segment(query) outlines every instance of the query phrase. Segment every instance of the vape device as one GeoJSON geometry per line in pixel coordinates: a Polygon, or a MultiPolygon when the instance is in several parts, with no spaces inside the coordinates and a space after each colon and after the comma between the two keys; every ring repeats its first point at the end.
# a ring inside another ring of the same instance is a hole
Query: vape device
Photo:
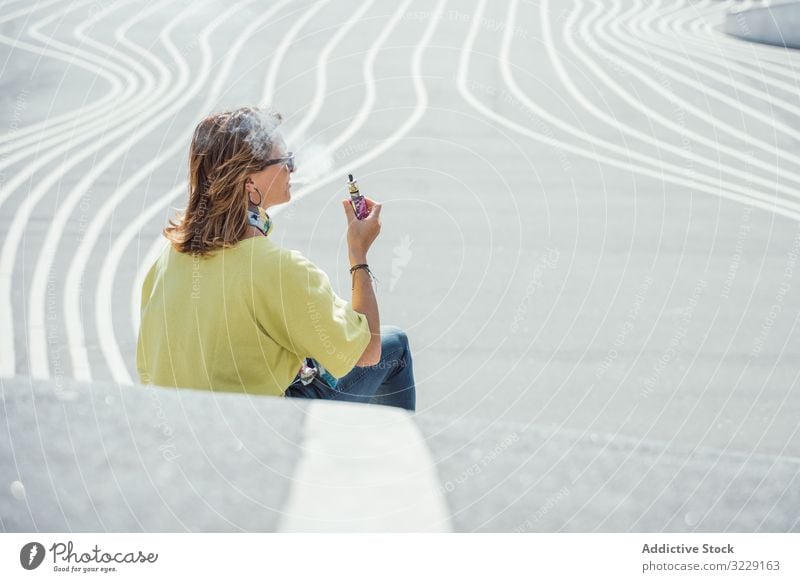
{"type": "Polygon", "coordinates": [[[351,204],[354,210],[357,219],[361,220],[365,218],[369,213],[367,206],[366,200],[360,193],[356,182],[352,174],[348,174],[348,189],[351,199],[351,204]]]}

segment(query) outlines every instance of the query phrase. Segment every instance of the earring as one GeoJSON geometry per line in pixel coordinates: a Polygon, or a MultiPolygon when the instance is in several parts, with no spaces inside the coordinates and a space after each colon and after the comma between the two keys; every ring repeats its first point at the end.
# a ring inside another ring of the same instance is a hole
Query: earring
{"type": "Polygon", "coordinates": [[[257,192],[259,196],[259,200],[257,203],[253,203],[251,199],[250,200],[250,195],[248,192],[248,200],[252,206],[259,206],[262,202],[263,198],[261,192],[254,186],[255,191],[257,192]]]}
{"type": "MultiPolygon", "coordinates": [[[[268,236],[272,227],[272,223],[270,218],[265,209],[258,205],[254,205],[249,207],[247,211],[248,223],[260,231],[264,236],[268,236]]],[[[255,190],[259,193],[259,197],[261,198],[261,193],[257,190],[255,190]]]]}

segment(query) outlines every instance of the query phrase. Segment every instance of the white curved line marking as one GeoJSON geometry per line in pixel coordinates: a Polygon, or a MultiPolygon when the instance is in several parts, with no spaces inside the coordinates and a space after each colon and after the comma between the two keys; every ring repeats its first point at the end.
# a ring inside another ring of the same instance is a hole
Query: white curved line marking
{"type": "Polygon", "coordinates": [[[321,109],[326,92],[327,84],[327,65],[331,54],[338,44],[344,39],[355,24],[359,22],[361,18],[374,3],[374,0],[369,0],[361,5],[355,13],[350,16],[345,24],[339,28],[331,40],[325,45],[318,58],[316,68],[316,87],[315,96],[307,113],[298,125],[294,129],[288,140],[293,141],[294,136],[302,136],[306,131],[321,109]]]}
{"type": "MultiPolygon", "coordinates": [[[[696,162],[712,169],[716,173],[723,171],[738,177],[742,181],[756,183],[770,190],[777,189],[793,197],[798,197],[797,190],[749,173],[715,159],[711,159],[686,148],[680,147],[625,124],[594,106],[574,85],[564,69],[557,51],[553,46],[549,23],[544,17],[549,8],[547,0],[543,1],[540,12],[543,18],[543,33],[547,50],[560,79],[574,99],[594,116],[622,132],[691,161],[696,162]]],[[[571,28],[578,16],[574,10],[565,22],[563,31],[565,43],[575,54],[577,61],[594,72],[601,82],[633,107],[677,133],[709,145],[714,144],[714,148],[744,159],[766,171],[776,169],[758,160],[748,158],[739,151],[714,141],[671,120],[649,107],[616,82],[592,60],[591,56],[579,48],[572,37],[571,28]]],[[[626,152],[639,161],[670,170],[677,175],[689,176],[713,186],[720,185],[733,192],[738,192],[744,195],[751,195],[751,189],[736,182],[725,181],[713,175],[709,176],[692,172],[690,168],[669,163],[663,160],[635,152],[634,148],[623,147],[618,150],[626,152]]],[[[580,31],[583,38],[588,37],[588,27],[595,15],[603,11],[599,5],[592,13],[581,21],[580,31]]],[[[800,181],[800,175],[795,174],[796,178],[800,181]]],[[[597,21],[595,29],[601,25],[597,21]]]]}
{"type": "MultiPolygon", "coordinates": [[[[672,92],[667,91],[647,74],[630,64],[629,61],[638,61],[645,69],[652,67],[652,63],[640,56],[636,50],[629,50],[626,46],[610,37],[597,28],[598,37],[601,36],[630,58],[623,59],[601,48],[590,36],[586,39],[591,48],[605,55],[608,59],[627,71],[646,85],[686,111],[700,119],[708,122],[720,130],[745,143],[756,145],[761,149],[794,164],[800,164],[800,158],[772,144],[733,127],[688,101],[679,97],[672,92]]],[[[712,96],[719,101],[733,108],[738,109],[765,124],[793,138],[797,138],[797,130],[792,128],[740,101],[708,85],[703,85],[703,91],[706,96],[712,96]]],[[[697,86],[697,79],[664,66],[660,71],[664,74],[690,87],[697,86]]],[[[714,140],[709,140],[698,134],[694,139],[734,156],[742,157],[741,153],[714,140]]],[[[750,92],[750,87],[732,79],[728,82],[742,92],[750,92]]],[[[681,64],[681,59],[657,49],[653,49],[668,59],[681,64]]],[[[800,179],[796,173],[790,173],[793,179],[800,179]]],[[[693,64],[688,67],[697,70],[693,64]]],[[[615,0],[614,5],[619,5],[615,0]]]]}
{"type": "MultiPolygon", "coordinates": [[[[13,376],[15,372],[15,356],[11,293],[13,270],[17,249],[25,221],[32,210],[33,203],[27,196],[12,223],[0,254],[0,376],[13,376]],[[19,214],[20,211],[27,212],[21,219],[19,214]]],[[[69,150],[70,144],[59,146],[52,144],[47,140],[42,140],[41,147],[48,147],[47,153],[37,158],[36,162],[17,173],[0,191],[0,204],[18,188],[26,182],[35,171],[63,155],[69,150]]],[[[17,42],[16,45],[46,56],[67,60],[61,53],[26,43],[17,42]]],[[[125,94],[135,91],[138,82],[135,77],[117,65],[110,65],[126,75],[130,82],[125,94]]],[[[92,138],[94,132],[83,136],[83,139],[73,139],[72,142],[78,143],[92,138]]],[[[48,188],[58,176],[54,174],[46,177],[48,188]]],[[[79,51],[97,60],[95,55],[79,51]]],[[[111,78],[117,85],[116,77],[110,77],[105,73],[106,77],[111,78]]],[[[98,19],[108,11],[95,15],[98,19]]],[[[87,64],[87,68],[94,69],[95,65],[87,64]]],[[[0,41],[5,41],[9,38],[0,36],[0,41]]],[[[81,60],[81,57],[73,56],[72,60],[81,60]]],[[[91,18],[88,22],[94,22],[91,18]]]]}
{"type": "MultiPolygon", "coordinates": [[[[99,138],[61,164],[30,193],[16,215],[12,227],[15,236],[9,236],[11,243],[6,248],[15,248],[24,224],[35,206],[59,177],[83,160],[90,157],[121,137],[128,136],[113,148],[110,154],[93,164],[91,168],[68,194],[59,210],[67,217],[97,177],[101,175],[118,157],[122,155],[152,127],[160,120],[176,109],[175,100],[182,92],[187,83],[188,70],[183,62],[177,84],[167,83],[163,84],[145,98],[132,104],[121,113],[122,121],[114,129],[107,131],[99,138]],[[151,107],[159,108],[166,104],[170,104],[157,115],[152,114],[151,107]],[[140,111],[148,111],[148,121],[142,124],[140,111]],[[163,93],[169,87],[169,93],[163,93]]],[[[65,222],[54,221],[50,227],[39,254],[31,286],[29,302],[28,343],[31,377],[45,379],[50,375],[45,321],[47,281],[58,244],[65,227],[65,222]]],[[[175,60],[180,61],[181,57],[169,37],[173,27],[192,13],[187,11],[172,19],[160,36],[175,60]]],[[[79,380],[83,371],[79,369],[72,372],[79,380]]]]}
{"type": "MultiPolygon", "coordinates": [[[[73,122],[76,115],[80,117],[80,110],[72,110],[17,129],[14,133],[0,135],[0,144],[13,141],[13,145],[0,145],[0,149],[0,153],[15,152],[19,150],[20,146],[35,143],[44,136],[51,137],[56,134],[62,133],[73,122]]],[[[108,80],[112,89],[98,100],[84,107],[91,111],[98,111],[105,105],[112,102],[115,96],[119,94],[122,86],[118,78],[102,68],[91,64],[82,59],[67,59],[63,52],[53,51],[47,52],[47,47],[38,47],[22,41],[18,38],[14,39],[0,34],[0,42],[7,44],[12,48],[2,68],[3,71],[13,53],[13,48],[23,48],[59,60],[67,61],[70,65],[74,64],[108,80]]],[[[108,13],[110,9],[94,15],[86,22],[93,22],[108,13]]],[[[36,3],[27,11],[30,12],[44,8],[48,3],[36,3]]],[[[61,12],[67,12],[76,8],[80,7],[81,3],[74,3],[61,12]]],[[[68,54],[74,54],[77,49],[71,47],[68,54]]],[[[3,18],[0,22],[4,22],[11,19],[3,18]]]]}
{"type": "MultiPolygon", "coordinates": [[[[715,189],[691,179],[680,178],[633,164],[566,142],[537,133],[491,110],[474,97],[468,89],[467,75],[469,59],[467,47],[471,47],[477,34],[477,27],[473,27],[470,31],[459,59],[457,78],[457,86],[464,99],[474,108],[488,118],[516,132],[535,140],[590,159],[656,179],[693,189],[769,211],[794,220],[800,220],[800,212],[794,208],[782,207],[758,197],[744,196],[719,189],[715,189]]],[[[482,13],[485,6],[485,0],[480,0],[478,10],[473,18],[478,19],[482,13]]]]}
{"type": "MultiPolygon", "coordinates": [[[[440,0],[426,29],[420,42],[416,47],[412,59],[412,76],[417,99],[414,110],[401,126],[387,138],[369,151],[352,162],[349,167],[353,169],[357,169],[381,155],[406,135],[416,124],[422,116],[428,104],[428,99],[421,73],[421,58],[433,32],[442,15],[446,0],[440,0]]],[[[293,194],[293,199],[297,200],[336,180],[341,179],[339,171],[332,171],[326,176],[293,194]]],[[[358,126],[354,124],[339,137],[325,151],[331,151],[331,146],[342,143],[357,131],[358,126]]],[[[366,101],[365,105],[356,117],[363,121],[367,116],[366,101]]],[[[370,71],[374,59],[368,56],[367,61],[369,65],[369,78],[374,85],[374,78],[370,71]]],[[[272,214],[277,214],[283,211],[283,207],[276,207],[272,214]]]]}
{"type": "Polygon", "coordinates": [[[302,14],[292,25],[284,36],[273,56],[273,60],[267,74],[264,85],[262,102],[269,103],[274,97],[280,65],[285,57],[288,50],[298,33],[329,0],[320,0],[302,14]]]}
{"type": "MultiPolygon", "coordinates": [[[[716,62],[765,84],[795,93],[800,87],[797,81],[797,72],[789,59],[784,59],[783,66],[777,66],[773,62],[764,60],[757,51],[744,51],[740,45],[725,44],[710,36],[706,27],[711,25],[703,19],[710,14],[719,14],[720,6],[708,2],[704,4],[714,9],[700,12],[696,6],[689,10],[685,8],[679,12],[683,15],[670,18],[663,18],[656,22],[656,30],[652,28],[653,18],[646,21],[644,27],[630,27],[632,34],[636,34],[643,42],[652,40],[645,35],[652,34],[653,41],[657,37],[679,38],[681,43],[686,46],[699,47],[695,55],[698,59],[716,62]],[[791,84],[767,75],[766,72],[774,73],[792,80],[791,84]],[[746,58],[742,60],[742,55],[755,58],[746,58]]],[[[661,46],[670,47],[667,43],[661,42],[661,46]]],[[[758,43],[747,43],[751,46],[759,46],[758,43]]]]}
{"type": "MultiPolygon", "coordinates": [[[[407,9],[412,0],[405,0],[394,14],[387,25],[381,29],[381,33],[374,43],[372,48],[367,54],[362,67],[362,72],[366,89],[366,93],[360,109],[344,131],[339,133],[335,139],[324,147],[321,153],[323,157],[331,154],[343,145],[363,127],[374,108],[376,93],[376,87],[374,73],[374,66],[380,49],[386,41],[407,9]]],[[[331,180],[342,176],[337,172],[333,172],[328,176],[331,180]]],[[[297,196],[306,195],[311,191],[300,190],[297,196]]]]}
{"type": "MultiPolygon", "coordinates": [[[[23,48],[37,54],[64,61],[70,66],[76,64],[100,77],[107,79],[111,85],[111,94],[114,99],[112,106],[120,100],[126,100],[134,94],[139,84],[139,80],[131,71],[117,63],[102,59],[96,55],[59,42],[59,50],[49,49],[49,45],[57,43],[47,37],[37,33],[36,37],[46,44],[44,48],[25,42],[0,35],[0,42],[8,44],[13,48],[23,48]],[[127,81],[123,91],[122,79],[127,81]],[[67,58],[64,53],[73,55],[67,58]],[[116,72],[118,76],[108,71],[116,72]]],[[[69,125],[52,135],[48,133],[34,137],[42,137],[24,149],[19,149],[16,141],[0,151],[14,153],[4,161],[0,167],[7,167],[31,155],[37,155],[43,150],[47,152],[47,161],[56,158],[52,153],[52,148],[67,140],[76,143],[87,140],[95,134],[104,130],[107,120],[79,125],[81,118],[75,117],[69,125]],[[88,129],[97,129],[93,133],[88,129]]],[[[14,177],[0,192],[0,204],[31,176],[30,165],[14,177]]],[[[48,16],[39,23],[32,26],[34,30],[68,10],[64,10],[48,16]]],[[[95,22],[108,13],[110,9],[86,21],[82,26],[87,26],[95,22]]],[[[89,108],[92,115],[100,112],[89,108]]],[[[32,139],[23,139],[21,143],[26,143],[32,139]]],[[[115,9],[123,4],[114,5],[115,9]]],[[[45,132],[46,126],[40,130],[45,132]]]]}

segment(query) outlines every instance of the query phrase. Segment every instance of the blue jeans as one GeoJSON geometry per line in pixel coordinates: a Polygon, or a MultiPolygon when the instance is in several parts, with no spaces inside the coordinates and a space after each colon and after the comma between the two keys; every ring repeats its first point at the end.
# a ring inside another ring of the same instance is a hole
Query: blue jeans
{"type": "Polygon", "coordinates": [[[336,388],[332,388],[316,377],[310,384],[304,385],[298,380],[291,384],[284,394],[288,397],[314,398],[367,403],[401,407],[411,411],[415,410],[416,396],[412,365],[412,358],[407,336],[403,330],[397,326],[381,325],[381,359],[375,366],[356,367],[338,381],[336,388]]]}

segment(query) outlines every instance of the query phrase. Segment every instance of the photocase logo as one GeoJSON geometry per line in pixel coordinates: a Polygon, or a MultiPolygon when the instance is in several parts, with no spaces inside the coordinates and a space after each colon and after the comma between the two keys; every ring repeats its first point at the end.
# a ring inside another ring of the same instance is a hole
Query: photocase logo
{"type": "Polygon", "coordinates": [[[100,548],[98,544],[86,551],[76,550],[72,540],[65,542],[54,542],[47,551],[42,544],[35,542],[30,542],[24,545],[20,552],[20,565],[27,570],[33,570],[40,566],[48,553],[52,557],[53,571],[68,573],[88,573],[93,572],[106,573],[119,571],[119,565],[125,565],[155,563],[160,555],[152,552],[146,553],[140,550],[127,552],[123,551],[107,552],[100,548]]]}
{"type": "Polygon", "coordinates": [[[45,555],[45,549],[43,545],[37,542],[29,542],[22,547],[20,554],[20,562],[23,568],[27,570],[32,570],[38,567],[44,559],[45,555]]]}

